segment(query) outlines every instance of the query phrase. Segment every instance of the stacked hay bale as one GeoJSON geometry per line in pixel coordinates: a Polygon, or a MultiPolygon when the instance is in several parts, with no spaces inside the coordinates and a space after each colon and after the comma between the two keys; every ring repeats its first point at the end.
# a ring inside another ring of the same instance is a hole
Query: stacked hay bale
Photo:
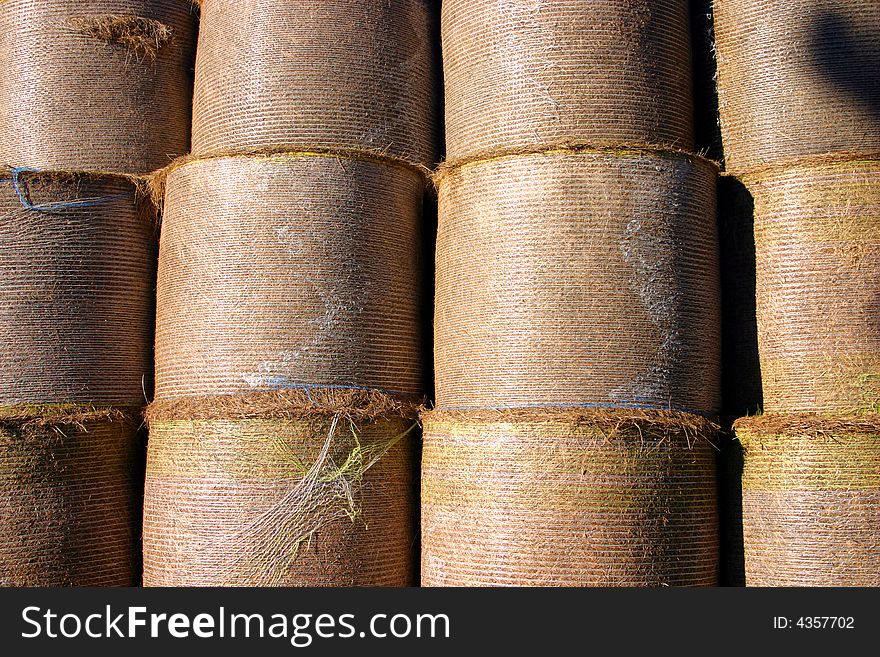
{"type": "Polygon", "coordinates": [[[880,213],[880,89],[875,71],[880,50],[880,4],[866,0],[799,0],[782,4],[761,0],[715,0],[721,124],[728,172],[742,181],[753,199],[756,276],[756,307],[764,415],[740,419],[734,426],[745,450],[742,487],[746,582],[752,585],[879,585],[877,514],[880,491],[880,415],[880,331],[877,326],[880,259],[877,224],[880,213]]]}
{"type": "Polygon", "coordinates": [[[144,581],[146,585],[411,585],[415,575],[415,433],[417,409],[425,393],[420,220],[427,171],[436,161],[435,9],[429,0],[348,0],[330,3],[253,0],[234,4],[203,0],[195,82],[193,153],[166,170],[154,183],[165,199],[158,281],[156,352],[156,400],[148,410],[150,432],[144,520],[144,581]]]}
{"type": "Polygon", "coordinates": [[[0,5],[0,197],[0,331],[5,339],[0,355],[0,585],[33,586],[88,585],[133,585],[139,581],[139,526],[143,446],[138,433],[141,410],[152,381],[153,289],[155,277],[155,216],[142,191],[142,176],[187,149],[191,82],[188,75],[196,22],[190,4],[182,0],[103,0],[96,2],[9,0],[0,5]]]}
{"type": "Polygon", "coordinates": [[[422,494],[423,585],[713,585],[718,579],[718,537],[714,439],[716,426],[704,418],[720,410],[720,345],[718,251],[715,217],[715,167],[694,154],[688,2],[563,0],[539,3],[502,4],[446,0],[442,10],[448,160],[436,178],[439,194],[435,328],[436,409],[425,415],[422,494]]]}

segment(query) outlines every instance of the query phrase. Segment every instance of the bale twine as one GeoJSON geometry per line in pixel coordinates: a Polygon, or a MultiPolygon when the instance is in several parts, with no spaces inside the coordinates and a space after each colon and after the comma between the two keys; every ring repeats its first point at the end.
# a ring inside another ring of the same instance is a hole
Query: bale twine
{"type": "Polygon", "coordinates": [[[258,157],[227,157],[194,161],[174,169],[168,176],[159,264],[156,345],[156,390],[158,398],[235,393],[306,386],[376,388],[409,394],[422,392],[421,300],[419,219],[425,182],[414,170],[370,161],[301,153],[258,157]]]}
{"type": "Polygon", "coordinates": [[[880,415],[868,415],[832,418],[819,416],[768,416],[740,419],[734,426],[744,449],[744,468],[742,486],[746,581],[749,586],[880,586],[880,526],[877,521],[880,504],[880,415]]]}
{"type": "Polygon", "coordinates": [[[0,404],[70,403],[130,406],[142,405],[151,379],[156,245],[152,209],[143,201],[135,184],[128,177],[0,169],[0,334],[5,342],[0,354],[0,404]]]}
{"type": "Polygon", "coordinates": [[[717,230],[715,224],[715,173],[711,165],[697,158],[640,151],[557,151],[549,153],[501,158],[472,163],[442,173],[438,181],[440,214],[437,244],[435,339],[436,400],[439,408],[486,408],[535,405],[649,407],[706,412],[718,411],[720,403],[720,309],[717,230]]]}
{"type": "Polygon", "coordinates": [[[880,213],[880,161],[855,161],[795,167],[746,179],[755,199],[756,288],[758,332],[765,412],[854,412],[880,409],[880,213]]]}
{"type": "Polygon", "coordinates": [[[690,36],[687,0],[552,0],[521,2],[474,2],[470,0],[446,0],[442,6],[443,59],[445,78],[447,156],[452,160],[462,160],[498,150],[534,149],[569,142],[607,145],[626,144],[659,145],[692,150],[694,142],[690,36]]]}
{"type": "Polygon", "coordinates": [[[754,230],[754,201],[746,187],[736,178],[725,176],[718,180],[718,209],[720,244],[722,307],[722,388],[723,414],[732,419],[759,412],[763,406],[762,383],[758,346],[758,336],[756,318],[756,264],[754,230]]]}
{"type": "Polygon", "coordinates": [[[42,168],[144,173],[166,166],[174,156],[188,151],[192,82],[191,72],[196,22],[192,3],[187,0],[7,0],[0,5],[0,141],[0,162],[42,168]]]}
{"type": "Polygon", "coordinates": [[[415,504],[415,407],[376,393],[317,390],[308,395],[292,391],[220,398],[210,397],[157,404],[148,410],[150,429],[144,516],[144,584],[150,586],[408,586],[414,584],[415,504]]]}
{"type": "Polygon", "coordinates": [[[806,156],[842,152],[877,155],[880,151],[880,79],[877,75],[877,62],[880,51],[880,3],[872,0],[715,0],[715,19],[721,125],[727,169],[737,173],[806,156]]]}
{"type": "Polygon", "coordinates": [[[422,585],[429,586],[527,585],[532,586],[629,586],[718,585],[718,527],[713,438],[717,427],[699,417],[670,412],[583,411],[556,408],[494,411],[434,411],[424,416],[424,447],[422,469],[422,585]]]}
{"type": "Polygon", "coordinates": [[[309,147],[353,149],[385,154],[413,164],[432,166],[438,159],[440,111],[439,54],[436,44],[436,8],[430,0],[341,0],[319,3],[308,0],[243,0],[233,3],[216,0],[202,0],[193,112],[193,152],[200,156],[229,151],[255,150],[284,145],[289,151],[309,147]]]}
{"type": "Polygon", "coordinates": [[[139,580],[139,551],[140,479],[143,457],[134,412],[70,406],[15,408],[0,406],[0,586],[135,586],[139,580]]]}

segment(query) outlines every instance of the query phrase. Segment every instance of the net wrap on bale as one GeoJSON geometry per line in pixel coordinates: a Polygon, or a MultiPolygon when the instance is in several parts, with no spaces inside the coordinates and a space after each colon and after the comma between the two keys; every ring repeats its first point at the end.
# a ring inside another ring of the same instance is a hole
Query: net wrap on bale
{"type": "Polygon", "coordinates": [[[138,409],[128,410],[56,405],[37,407],[0,407],[0,586],[34,587],[87,586],[136,586],[139,582],[139,473],[142,466],[142,445],[137,435],[138,409]]]}
{"type": "Polygon", "coordinates": [[[877,521],[880,504],[880,415],[872,414],[832,418],[815,415],[787,415],[741,418],[734,427],[744,450],[742,489],[746,582],[753,586],[880,586],[880,526],[877,521]]]}
{"type": "Polygon", "coordinates": [[[880,85],[877,81],[877,54],[880,47],[880,2],[869,0],[716,0],[714,6],[720,112],[726,168],[735,173],[743,173],[770,165],[826,153],[880,154],[880,85]]]}
{"type": "Polygon", "coordinates": [[[168,176],[159,264],[156,351],[156,398],[236,393],[307,386],[376,388],[407,394],[422,393],[421,295],[419,221],[425,180],[415,171],[370,159],[339,158],[314,152],[267,156],[222,157],[193,161],[173,169],[168,176]]]}
{"type": "Polygon", "coordinates": [[[717,231],[715,224],[715,169],[701,158],[652,151],[572,149],[478,161],[442,171],[439,177],[439,222],[436,262],[435,357],[437,407],[445,409],[551,405],[641,407],[706,412],[718,411],[720,403],[720,314],[717,231]]]}
{"type": "Polygon", "coordinates": [[[192,86],[191,69],[195,43],[196,18],[193,3],[185,0],[8,0],[0,4],[0,141],[0,162],[39,168],[100,171],[141,174],[166,166],[174,157],[189,151],[192,86]]]}
{"type": "Polygon", "coordinates": [[[325,390],[283,391],[159,402],[147,409],[150,429],[144,520],[144,583],[148,586],[410,586],[415,578],[415,404],[373,392],[325,390]]]}
{"type": "Polygon", "coordinates": [[[156,241],[155,217],[131,179],[119,176],[0,169],[0,330],[5,344],[0,353],[0,404],[92,404],[134,407],[142,404],[151,379],[156,241]]]}
{"type": "Polygon", "coordinates": [[[520,2],[474,2],[470,0],[447,0],[442,3],[443,60],[445,77],[447,156],[452,161],[467,160],[488,152],[546,147],[565,142],[606,145],[649,144],[692,150],[694,146],[693,110],[688,9],[687,0],[548,0],[520,2]]]}
{"type": "Polygon", "coordinates": [[[715,425],[699,417],[674,412],[589,410],[549,408],[490,411],[433,411],[423,416],[424,442],[422,469],[422,584],[426,586],[627,586],[716,585],[718,576],[718,528],[715,471],[715,425]]]}
{"type": "Polygon", "coordinates": [[[318,3],[307,0],[243,0],[233,3],[216,0],[201,0],[202,7],[193,109],[193,153],[199,156],[223,152],[285,147],[289,150],[320,148],[375,152],[415,165],[430,167],[438,160],[439,106],[435,70],[439,65],[436,38],[436,5],[430,0],[340,0],[318,3]]]}
{"type": "Polygon", "coordinates": [[[765,412],[823,412],[844,413],[877,410],[880,405],[880,209],[880,161],[857,161],[792,166],[783,170],[746,177],[755,202],[755,246],[758,265],[756,291],[758,331],[765,412]]]}

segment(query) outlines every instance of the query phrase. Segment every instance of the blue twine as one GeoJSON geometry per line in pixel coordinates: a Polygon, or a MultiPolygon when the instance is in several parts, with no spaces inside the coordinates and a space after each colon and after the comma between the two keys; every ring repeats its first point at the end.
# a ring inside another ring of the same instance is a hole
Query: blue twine
{"type": "Polygon", "coordinates": [[[16,167],[11,170],[12,175],[11,182],[17,197],[23,208],[31,211],[51,213],[72,209],[89,207],[126,198],[124,194],[100,197],[90,197],[69,201],[35,204],[31,201],[26,181],[22,177],[22,173],[38,173],[42,170],[26,167],[16,167]]]}

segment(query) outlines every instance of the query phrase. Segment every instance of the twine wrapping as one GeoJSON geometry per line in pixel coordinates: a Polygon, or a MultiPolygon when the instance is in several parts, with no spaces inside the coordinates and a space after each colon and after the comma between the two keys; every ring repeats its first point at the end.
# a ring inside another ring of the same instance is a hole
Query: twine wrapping
{"type": "Polygon", "coordinates": [[[427,586],[527,585],[532,586],[629,586],[718,585],[718,529],[713,438],[717,427],[699,417],[669,412],[634,412],[551,409],[514,409],[505,411],[433,412],[424,416],[424,447],[422,469],[422,585],[427,586]]]}
{"type": "Polygon", "coordinates": [[[119,176],[0,169],[0,320],[0,334],[5,342],[0,354],[0,405],[70,403],[140,407],[151,384],[156,240],[153,214],[132,180],[119,176]]]}
{"type": "Polygon", "coordinates": [[[143,462],[142,445],[137,436],[136,410],[129,411],[66,406],[42,408],[18,408],[0,407],[0,586],[135,586],[139,579],[139,488],[143,462]]]}
{"type": "Polygon", "coordinates": [[[200,28],[193,113],[193,153],[200,156],[231,150],[253,150],[286,145],[287,150],[317,147],[383,153],[415,165],[432,166],[438,159],[440,93],[438,81],[439,53],[436,44],[436,10],[429,0],[341,0],[319,3],[303,0],[243,0],[233,3],[220,0],[203,0],[200,28]]]}
{"type": "Polygon", "coordinates": [[[844,152],[880,155],[880,79],[876,70],[880,53],[880,3],[870,0],[715,0],[715,20],[720,114],[727,170],[738,173],[810,155],[844,152]]]}
{"type": "Polygon", "coordinates": [[[758,346],[756,311],[756,264],[754,230],[754,201],[745,186],[736,178],[725,176],[718,181],[718,206],[721,264],[722,311],[722,388],[723,414],[732,419],[761,411],[763,406],[762,383],[758,346]]]}
{"type": "Polygon", "coordinates": [[[156,398],[168,398],[303,387],[337,387],[374,388],[406,394],[420,394],[423,389],[420,290],[419,221],[424,184],[419,173],[366,160],[355,160],[303,153],[260,157],[227,157],[189,162],[168,175],[159,264],[156,342],[156,398]]]}
{"type": "Polygon", "coordinates": [[[439,181],[439,222],[436,262],[435,358],[437,407],[446,409],[549,405],[649,407],[708,412],[720,409],[720,353],[718,239],[715,223],[715,177],[713,167],[698,158],[651,152],[573,150],[479,161],[443,172],[439,181]]]}
{"type": "Polygon", "coordinates": [[[742,486],[746,581],[749,586],[880,586],[880,526],[877,521],[880,504],[880,415],[869,414],[840,418],[813,416],[769,416],[739,419],[734,427],[744,448],[744,466],[742,486]]]}
{"type": "Polygon", "coordinates": [[[0,5],[0,146],[0,162],[39,168],[100,171],[141,174],[167,165],[174,156],[188,152],[192,82],[191,71],[195,40],[195,17],[192,3],[184,0],[9,0],[0,5]]]}
{"type": "Polygon", "coordinates": [[[348,408],[336,405],[332,414],[314,406],[279,405],[270,420],[253,416],[255,397],[271,404],[273,392],[259,395],[222,400],[219,408],[211,397],[190,404],[186,416],[177,409],[151,408],[144,520],[144,585],[151,586],[404,586],[413,585],[415,528],[414,420],[400,415],[400,402],[372,394],[369,410],[375,417],[366,420],[358,391],[347,393],[348,401],[332,391],[323,391],[348,408]]]}
{"type": "Polygon", "coordinates": [[[795,167],[746,179],[755,201],[756,287],[758,332],[765,412],[855,412],[880,409],[880,217],[880,161],[854,161],[795,167]]]}
{"type": "Polygon", "coordinates": [[[694,149],[692,88],[688,7],[687,0],[550,0],[519,2],[474,2],[470,0],[447,0],[442,5],[443,58],[445,79],[447,156],[452,160],[470,159],[479,153],[508,149],[551,147],[566,140],[602,145],[626,143],[694,149]]]}

